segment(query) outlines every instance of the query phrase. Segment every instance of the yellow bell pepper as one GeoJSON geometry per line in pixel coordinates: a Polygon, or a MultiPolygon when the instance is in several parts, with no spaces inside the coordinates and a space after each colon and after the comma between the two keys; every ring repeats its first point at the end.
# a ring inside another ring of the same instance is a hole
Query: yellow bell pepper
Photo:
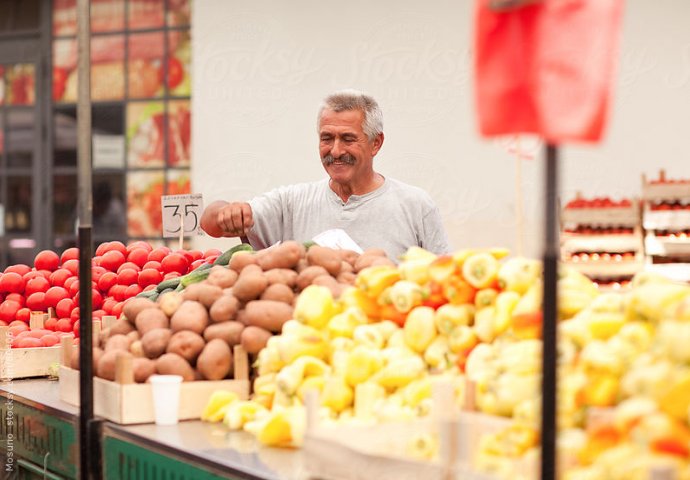
{"type": "Polygon", "coordinates": [[[353,405],[354,397],[354,392],[342,376],[334,376],[327,379],[321,393],[321,403],[322,405],[331,409],[336,412],[341,412],[353,405]]]}
{"type": "Polygon", "coordinates": [[[296,302],[293,314],[295,319],[309,326],[320,329],[326,326],[328,322],[337,312],[337,311],[331,291],[326,287],[318,285],[310,285],[301,292],[296,302]]]}
{"type": "Polygon", "coordinates": [[[405,280],[399,280],[388,289],[388,297],[394,308],[402,313],[407,313],[413,308],[422,304],[424,297],[424,291],[420,285],[414,282],[405,280]]]}
{"type": "Polygon", "coordinates": [[[228,406],[232,403],[238,401],[239,398],[236,392],[222,390],[218,390],[213,392],[201,414],[201,420],[211,422],[219,422],[223,419],[228,406]]]}
{"type": "Polygon", "coordinates": [[[443,335],[450,335],[453,330],[458,326],[463,325],[470,325],[473,321],[474,315],[476,310],[474,306],[469,304],[456,305],[452,304],[444,304],[437,309],[435,315],[435,322],[438,332],[443,335]]]}
{"type": "Polygon", "coordinates": [[[419,353],[424,352],[438,334],[435,321],[435,312],[433,308],[424,306],[419,306],[409,312],[407,319],[403,328],[405,342],[411,349],[419,353]]]}
{"type": "Polygon", "coordinates": [[[396,267],[388,265],[376,265],[364,269],[359,272],[355,281],[355,286],[362,290],[365,294],[371,298],[378,298],[385,289],[400,280],[400,273],[396,267]]]}

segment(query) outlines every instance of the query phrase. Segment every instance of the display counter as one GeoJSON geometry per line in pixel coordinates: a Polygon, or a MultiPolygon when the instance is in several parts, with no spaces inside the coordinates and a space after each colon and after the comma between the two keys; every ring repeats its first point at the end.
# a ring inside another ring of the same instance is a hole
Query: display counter
{"type": "MultiPolygon", "coordinates": [[[[199,421],[185,421],[173,426],[159,426],[151,424],[123,426],[104,421],[101,428],[101,442],[103,479],[159,479],[170,478],[195,480],[228,478],[232,479],[307,480],[302,451],[261,447],[252,435],[242,432],[230,432],[221,424],[211,424],[199,421]]],[[[0,448],[3,458],[3,472],[8,464],[20,474],[19,478],[76,478],[78,461],[78,409],[59,400],[58,382],[45,379],[11,381],[0,385],[0,410],[4,420],[0,426],[0,448]]]]}

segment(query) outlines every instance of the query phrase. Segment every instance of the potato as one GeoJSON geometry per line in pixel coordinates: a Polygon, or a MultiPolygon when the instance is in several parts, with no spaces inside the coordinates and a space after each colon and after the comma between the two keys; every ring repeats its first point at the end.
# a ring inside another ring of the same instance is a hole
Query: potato
{"type": "Polygon", "coordinates": [[[234,320],[240,323],[241,323],[246,326],[248,323],[246,311],[247,310],[243,308],[237,312],[237,314],[234,320]]]}
{"type": "Polygon", "coordinates": [[[326,269],[330,275],[335,276],[341,271],[341,263],[342,261],[339,252],[331,248],[316,245],[312,245],[307,252],[306,257],[310,265],[319,265],[326,269]]]}
{"type": "Polygon", "coordinates": [[[217,323],[208,326],[205,330],[203,334],[204,339],[208,342],[217,338],[224,340],[228,345],[232,347],[240,343],[241,334],[245,326],[245,325],[237,321],[229,321],[225,322],[217,323]]]}
{"type": "Polygon", "coordinates": [[[183,377],[183,381],[193,381],[195,378],[195,372],[191,365],[183,358],[179,355],[174,353],[165,353],[155,361],[156,371],[159,374],[180,375],[183,377]]]}
{"type": "Polygon", "coordinates": [[[396,267],[396,263],[392,260],[386,257],[377,257],[372,261],[371,266],[383,265],[390,266],[396,267]]]}
{"type": "Polygon", "coordinates": [[[159,357],[166,351],[167,345],[173,333],[169,328],[159,328],[148,331],[141,339],[143,354],[150,359],[154,359],[159,357]]]}
{"type": "Polygon", "coordinates": [[[268,281],[257,265],[256,269],[250,268],[248,267],[241,272],[232,290],[234,296],[243,303],[257,298],[261,295],[268,285],[268,281]]]}
{"type": "Polygon", "coordinates": [[[238,272],[225,266],[217,265],[212,267],[208,277],[207,276],[206,282],[219,287],[223,289],[232,287],[238,278],[238,272]]]}
{"type": "Polygon", "coordinates": [[[198,334],[188,330],[181,330],[172,335],[166,349],[166,353],[175,353],[179,355],[189,362],[191,366],[194,365],[199,355],[203,349],[206,343],[202,337],[198,334]]]}
{"type": "Polygon", "coordinates": [[[318,265],[314,265],[306,268],[300,272],[297,278],[297,289],[300,291],[304,290],[307,287],[312,284],[313,280],[317,277],[323,275],[330,275],[328,271],[322,266],[318,265]]]}
{"type": "Polygon", "coordinates": [[[134,324],[137,316],[139,312],[147,308],[155,307],[156,303],[146,298],[138,297],[132,297],[125,302],[123,306],[122,313],[130,323],[134,324]]]}
{"type": "Polygon", "coordinates": [[[350,271],[341,271],[341,272],[336,278],[336,280],[340,283],[350,285],[354,285],[356,279],[356,275],[354,272],[350,271]]]}
{"type": "Polygon", "coordinates": [[[241,344],[245,351],[250,354],[258,354],[266,345],[269,339],[273,336],[272,333],[267,330],[260,327],[252,326],[248,326],[242,331],[241,338],[241,344]]]}
{"type": "Polygon", "coordinates": [[[170,326],[173,332],[177,332],[183,330],[188,330],[201,335],[209,322],[208,311],[200,302],[185,300],[173,315],[170,321],[170,326]]]}
{"type": "Polygon", "coordinates": [[[204,282],[200,284],[199,297],[198,301],[208,309],[219,297],[223,295],[223,289],[217,286],[208,284],[204,282]]]}
{"type": "Polygon", "coordinates": [[[313,281],[312,285],[318,285],[327,287],[331,292],[334,298],[338,298],[342,292],[342,287],[335,278],[329,275],[323,275],[316,277],[313,281]]]}
{"type": "Polygon", "coordinates": [[[296,271],[291,269],[278,268],[274,268],[266,271],[264,273],[268,281],[269,286],[277,283],[284,284],[291,288],[295,288],[298,275],[296,271]]]}
{"type": "MultiPolygon", "coordinates": [[[[98,364],[101,357],[103,356],[104,352],[100,347],[94,347],[92,351],[92,363],[93,373],[97,372],[98,364]]],[[[72,354],[70,360],[70,368],[77,370],[80,370],[79,359],[80,358],[79,353],[79,345],[75,345],[72,350],[72,354]]]]}
{"type": "Polygon", "coordinates": [[[295,267],[300,259],[304,257],[305,253],[305,247],[300,243],[293,240],[289,240],[278,245],[262,251],[258,258],[258,263],[264,271],[276,268],[286,268],[291,269],[295,267]]]}
{"type": "Polygon", "coordinates": [[[299,260],[297,264],[294,268],[298,273],[300,273],[306,268],[310,266],[306,258],[303,258],[299,260]]]}
{"type": "Polygon", "coordinates": [[[103,353],[98,362],[96,373],[98,377],[108,380],[113,381],[115,380],[116,365],[116,361],[119,356],[131,357],[132,355],[128,351],[116,350],[111,350],[103,353]]]}
{"type": "Polygon", "coordinates": [[[383,258],[387,258],[385,251],[378,249],[368,249],[357,258],[354,264],[354,271],[357,272],[361,271],[363,269],[373,265],[376,260],[383,258]]]}
{"type": "Polygon", "coordinates": [[[140,336],[138,331],[134,330],[126,334],[127,338],[129,338],[131,342],[132,342],[136,341],[140,339],[140,336]]]}
{"type": "Polygon", "coordinates": [[[132,365],[134,376],[134,380],[138,383],[145,383],[151,375],[156,374],[156,365],[155,361],[148,358],[142,357],[138,357],[133,359],[132,365]]]}
{"type": "Polygon", "coordinates": [[[280,283],[275,283],[277,284],[269,285],[267,288],[262,294],[260,298],[262,300],[271,300],[280,301],[288,304],[292,304],[294,300],[295,295],[292,289],[288,286],[284,284],[280,283]]]}
{"type": "Polygon", "coordinates": [[[115,350],[128,351],[132,341],[127,335],[118,334],[116,335],[111,335],[106,342],[104,349],[106,352],[115,350]]]}
{"type": "Polygon", "coordinates": [[[224,378],[231,372],[233,364],[232,363],[233,357],[231,349],[226,342],[220,339],[213,339],[205,346],[197,361],[197,371],[207,380],[220,380],[224,378]]]}
{"type": "Polygon", "coordinates": [[[342,261],[348,264],[353,268],[357,259],[360,255],[359,253],[354,251],[345,249],[340,249],[342,250],[337,250],[342,261]]]}
{"type": "Polygon", "coordinates": [[[353,265],[345,261],[341,261],[341,266],[340,273],[347,272],[354,272],[354,269],[353,265]]]}
{"type": "Polygon", "coordinates": [[[245,308],[247,320],[247,324],[251,326],[257,326],[276,333],[280,332],[284,323],[292,318],[293,314],[293,306],[283,302],[271,300],[256,300],[248,302],[245,308]]]}
{"type": "Polygon", "coordinates": [[[138,332],[142,336],[147,333],[147,332],[156,328],[168,328],[169,324],[169,320],[166,314],[156,306],[157,307],[147,308],[140,311],[136,318],[135,324],[138,332]]]}
{"type": "Polygon", "coordinates": [[[246,266],[251,265],[257,265],[257,258],[254,252],[246,251],[239,251],[233,254],[227,266],[232,270],[238,273],[242,271],[246,266]]]}
{"type": "Polygon", "coordinates": [[[184,300],[199,301],[199,293],[202,287],[200,282],[198,283],[193,283],[189,285],[181,292],[184,300]]]}
{"type": "Polygon", "coordinates": [[[141,357],[145,357],[143,350],[142,341],[140,340],[134,340],[130,345],[129,350],[135,358],[141,357]]]}
{"type": "Polygon", "coordinates": [[[159,307],[169,318],[176,311],[179,306],[184,300],[182,293],[174,291],[172,291],[161,294],[158,300],[159,307]]]}
{"type": "Polygon", "coordinates": [[[120,318],[120,319],[114,322],[112,326],[108,329],[104,329],[103,332],[108,331],[108,336],[119,334],[126,334],[130,332],[135,330],[134,321],[131,322],[124,318],[120,318]]]}
{"type": "Polygon", "coordinates": [[[210,320],[213,322],[222,322],[229,321],[234,319],[239,309],[239,301],[233,294],[223,294],[216,300],[210,308],[209,313],[210,320]]]}

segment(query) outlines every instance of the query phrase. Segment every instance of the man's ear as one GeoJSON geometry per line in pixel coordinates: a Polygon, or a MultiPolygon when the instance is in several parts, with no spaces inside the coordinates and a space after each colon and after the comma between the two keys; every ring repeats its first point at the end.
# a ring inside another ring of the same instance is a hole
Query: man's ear
{"type": "Polygon", "coordinates": [[[384,136],[383,132],[380,132],[375,138],[372,143],[373,143],[373,146],[372,153],[374,157],[378,152],[382,146],[384,141],[384,136]]]}

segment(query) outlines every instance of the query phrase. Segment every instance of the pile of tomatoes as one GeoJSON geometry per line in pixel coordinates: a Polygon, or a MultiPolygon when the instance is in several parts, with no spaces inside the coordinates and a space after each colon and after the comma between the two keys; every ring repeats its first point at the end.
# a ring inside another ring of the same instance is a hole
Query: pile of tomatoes
{"type": "MultiPolygon", "coordinates": [[[[12,333],[21,333],[29,323],[31,311],[50,312],[49,318],[45,321],[44,331],[73,333],[78,336],[80,314],[79,309],[79,252],[77,248],[69,248],[60,255],[50,250],[41,251],[35,257],[33,267],[22,264],[8,266],[0,275],[0,326],[10,325],[12,333]]],[[[127,245],[117,241],[103,243],[98,246],[91,262],[92,288],[92,319],[100,319],[105,315],[120,316],[125,301],[143,291],[155,288],[161,281],[186,274],[204,263],[211,263],[221,254],[220,250],[210,249],[205,252],[197,250],[173,250],[165,246],[154,247],[146,241],[135,241],[127,245]]],[[[25,346],[48,346],[31,341],[25,346]]],[[[41,338],[37,332],[30,337],[41,338]]]]}

